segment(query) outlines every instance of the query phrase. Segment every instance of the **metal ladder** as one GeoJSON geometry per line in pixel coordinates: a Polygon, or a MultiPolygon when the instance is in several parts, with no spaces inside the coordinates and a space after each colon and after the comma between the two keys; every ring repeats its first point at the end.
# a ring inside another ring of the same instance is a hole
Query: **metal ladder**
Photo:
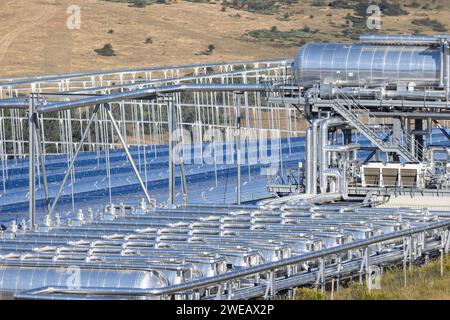
{"type": "Polygon", "coordinates": [[[356,128],[375,145],[384,152],[391,152],[396,153],[402,157],[407,161],[412,162],[419,162],[419,158],[410,151],[408,147],[414,144],[418,147],[417,150],[424,150],[411,137],[407,132],[403,131],[401,139],[396,138],[390,135],[391,128],[385,124],[380,122],[368,109],[362,106],[352,97],[344,93],[340,92],[337,96],[345,102],[345,106],[340,100],[334,100],[333,109],[346,119],[350,124],[356,128]],[[380,137],[380,135],[375,132],[375,130],[369,127],[370,122],[374,123],[376,128],[383,133],[385,133],[385,137],[380,137]],[[367,118],[367,124],[362,121],[361,118],[367,118]]]}

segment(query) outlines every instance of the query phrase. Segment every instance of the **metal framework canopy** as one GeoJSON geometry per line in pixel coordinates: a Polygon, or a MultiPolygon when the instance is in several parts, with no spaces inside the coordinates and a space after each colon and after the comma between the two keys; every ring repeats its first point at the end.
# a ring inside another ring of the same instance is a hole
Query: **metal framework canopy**
{"type": "MultiPolygon", "coordinates": [[[[102,187],[108,191],[111,204],[115,187],[111,177],[110,153],[117,148],[123,150],[133,176],[126,176],[122,186],[138,184],[148,205],[154,202],[148,190],[151,186],[150,157],[158,158],[158,146],[169,142],[174,145],[177,138],[184,145],[182,153],[175,155],[169,151],[169,164],[175,156],[182,158],[183,201],[187,201],[187,179],[184,170],[184,163],[195,162],[184,153],[188,145],[202,144],[205,138],[219,143],[217,134],[222,134],[222,140],[230,140],[234,145],[231,151],[227,148],[225,158],[240,158],[240,153],[232,150],[240,149],[241,143],[237,144],[230,131],[243,132],[242,138],[244,142],[262,135],[279,139],[289,138],[288,144],[290,149],[292,139],[303,132],[297,126],[295,109],[278,104],[269,104],[264,98],[269,94],[275,96],[286,90],[299,91],[290,82],[290,60],[259,61],[115,71],[111,72],[47,76],[36,78],[7,79],[0,81],[3,98],[0,102],[3,129],[2,154],[3,191],[8,197],[8,175],[11,158],[16,165],[19,159],[29,158],[29,203],[30,219],[33,223],[36,182],[42,190],[41,199],[46,203],[47,215],[52,215],[60,198],[72,196],[72,213],[75,207],[77,193],[84,194],[90,187],[74,185],[82,185],[84,179],[77,179],[76,167],[79,156],[87,156],[88,152],[96,152],[97,165],[104,161],[105,166],[108,185],[102,187]],[[57,178],[60,183],[50,187],[46,176],[49,170],[47,166],[48,158],[59,154],[67,156],[67,170],[57,178]],[[173,137],[177,131],[188,131],[188,141],[182,136],[173,137]],[[241,130],[241,104],[245,111],[245,124],[241,130]]],[[[169,166],[169,202],[174,204],[175,192],[176,168],[169,166]]],[[[216,166],[224,160],[218,159],[219,151],[213,169],[217,186],[219,175],[226,169],[216,166]]],[[[18,201],[11,196],[7,205],[11,206],[18,201]]],[[[256,159],[253,164],[260,166],[262,160],[256,159]]],[[[240,189],[235,198],[240,203],[240,189]]],[[[214,155],[219,147],[214,143],[214,155]]],[[[237,159],[228,164],[236,166],[237,159]]],[[[245,170],[252,170],[252,162],[245,170]]],[[[94,167],[92,175],[99,175],[94,167]]],[[[242,183],[236,183],[239,190],[242,183]]],[[[240,182],[240,168],[238,174],[240,182]]]]}

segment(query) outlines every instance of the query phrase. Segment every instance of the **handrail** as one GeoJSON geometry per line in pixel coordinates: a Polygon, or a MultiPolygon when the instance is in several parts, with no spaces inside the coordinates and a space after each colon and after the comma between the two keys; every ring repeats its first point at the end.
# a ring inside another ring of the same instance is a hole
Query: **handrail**
{"type": "Polygon", "coordinates": [[[237,61],[203,64],[181,65],[157,67],[113,70],[105,71],[84,72],[68,74],[62,74],[38,76],[25,77],[0,79],[0,86],[37,83],[57,81],[66,79],[96,76],[101,75],[101,76],[124,73],[150,72],[167,70],[186,69],[220,66],[225,65],[239,65],[257,63],[288,63],[292,61],[292,59],[288,59],[283,59],[264,60],[246,61],[237,61]]]}
{"type": "MultiPolygon", "coordinates": [[[[367,133],[371,134],[373,138],[377,140],[381,145],[385,144],[388,140],[392,141],[389,144],[397,148],[412,161],[418,161],[417,157],[411,153],[405,145],[412,145],[413,143],[417,146],[419,157],[423,157],[423,146],[417,142],[412,140],[408,133],[402,130],[402,135],[401,139],[392,136],[386,141],[384,139],[390,135],[388,134],[383,138],[381,138],[368,128],[367,129],[367,133]]],[[[337,94],[343,97],[345,102],[355,109],[362,112],[363,114],[368,116],[368,118],[374,120],[372,121],[381,127],[383,131],[391,131],[389,127],[384,124],[377,121],[377,117],[366,108],[357,102],[354,97],[345,93],[341,91],[337,94]]],[[[353,117],[364,125],[365,124],[352,114],[353,117]]]]}

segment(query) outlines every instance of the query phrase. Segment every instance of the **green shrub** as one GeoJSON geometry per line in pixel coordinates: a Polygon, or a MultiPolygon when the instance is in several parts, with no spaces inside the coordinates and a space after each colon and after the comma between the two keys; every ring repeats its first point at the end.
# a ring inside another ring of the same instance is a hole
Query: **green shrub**
{"type": "Polygon", "coordinates": [[[103,48],[93,50],[99,55],[104,56],[116,56],[116,55],[115,51],[110,43],[106,44],[102,47],[103,48]]]}
{"type": "Polygon", "coordinates": [[[413,0],[411,3],[403,5],[406,7],[416,8],[420,8],[421,4],[415,0],[413,0]]]}
{"type": "Polygon", "coordinates": [[[327,5],[327,3],[323,0],[313,0],[311,3],[312,6],[318,7],[322,7],[327,5]]]}
{"type": "Polygon", "coordinates": [[[264,14],[273,14],[279,11],[280,7],[283,5],[289,5],[298,2],[298,0],[223,0],[222,5],[224,7],[230,7],[235,9],[244,10],[250,12],[264,14]]]}
{"type": "Polygon", "coordinates": [[[348,9],[352,8],[351,4],[344,0],[336,0],[329,3],[329,7],[333,8],[334,9],[348,9]]]}
{"type": "Polygon", "coordinates": [[[155,3],[162,4],[168,4],[172,1],[170,0],[106,0],[106,1],[122,3],[127,3],[132,7],[140,8],[144,8],[145,6],[155,4],[155,3]]]}
{"type": "Polygon", "coordinates": [[[409,13],[405,10],[404,10],[401,4],[397,2],[392,2],[388,0],[375,1],[373,0],[365,0],[359,1],[354,5],[355,14],[361,17],[365,17],[368,15],[367,10],[368,7],[373,4],[379,6],[382,13],[387,16],[395,16],[406,15],[409,13]]]}
{"type": "Polygon", "coordinates": [[[199,55],[211,55],[216,48],[217,47],[213,44],[209,44],[206,50],[199,53],[199,55]]]}
{"type": "Polygon", "coordinates": [[[419,26],[424,26],[431,27],[434,31],[441,32],[446,32],[447,30],[446,26],[440,22],[434,19],[430,19],[428,16],[427,18],[419,19],[414,19],[412,22],[412,24],[419,26]]]}
{"type": "Polygon", "coordinates": [[[366,32],[371,31],[369,32],[373,32],[376,30],[369,30],[367,27],[367,22],[365,18],[352,16],[353,15],[348,14],[345,18],[349,23],[349,28],[344,29],[342,32],[344,36],[351,38],[366,32]]]}
{"type": "Polygon", "coordinates": [[[269,29],[258,29],[250,31],[246,35],[254,39],[265,41],[277,42],[282,43],[286,45],[300,45],[305,43],[309,40],[312,40],[313,34],[317,31],[312,31],[307,25],[301,29],[292,29],[288,31],[281,31],[275,26],[273,26],[269,29]]]}

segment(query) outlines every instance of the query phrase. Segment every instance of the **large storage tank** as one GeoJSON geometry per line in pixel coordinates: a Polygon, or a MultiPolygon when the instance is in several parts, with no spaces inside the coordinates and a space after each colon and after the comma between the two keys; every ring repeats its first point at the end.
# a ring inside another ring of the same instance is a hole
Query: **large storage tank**
{"type": "Polygon", "coordinates": [[[358,85],[384,83],[392,84],[413,82],[418,86],[439,86],[441,78],[441,51],[439,47],[433,46],[399,45],[377,45],[361,43],[350,44],[342,43],[311,43],[301,46],[294,59],[293,70],[296,81],[303,86],[310,86],[315,83],[333,83],[347,85],[358,85]]]}

